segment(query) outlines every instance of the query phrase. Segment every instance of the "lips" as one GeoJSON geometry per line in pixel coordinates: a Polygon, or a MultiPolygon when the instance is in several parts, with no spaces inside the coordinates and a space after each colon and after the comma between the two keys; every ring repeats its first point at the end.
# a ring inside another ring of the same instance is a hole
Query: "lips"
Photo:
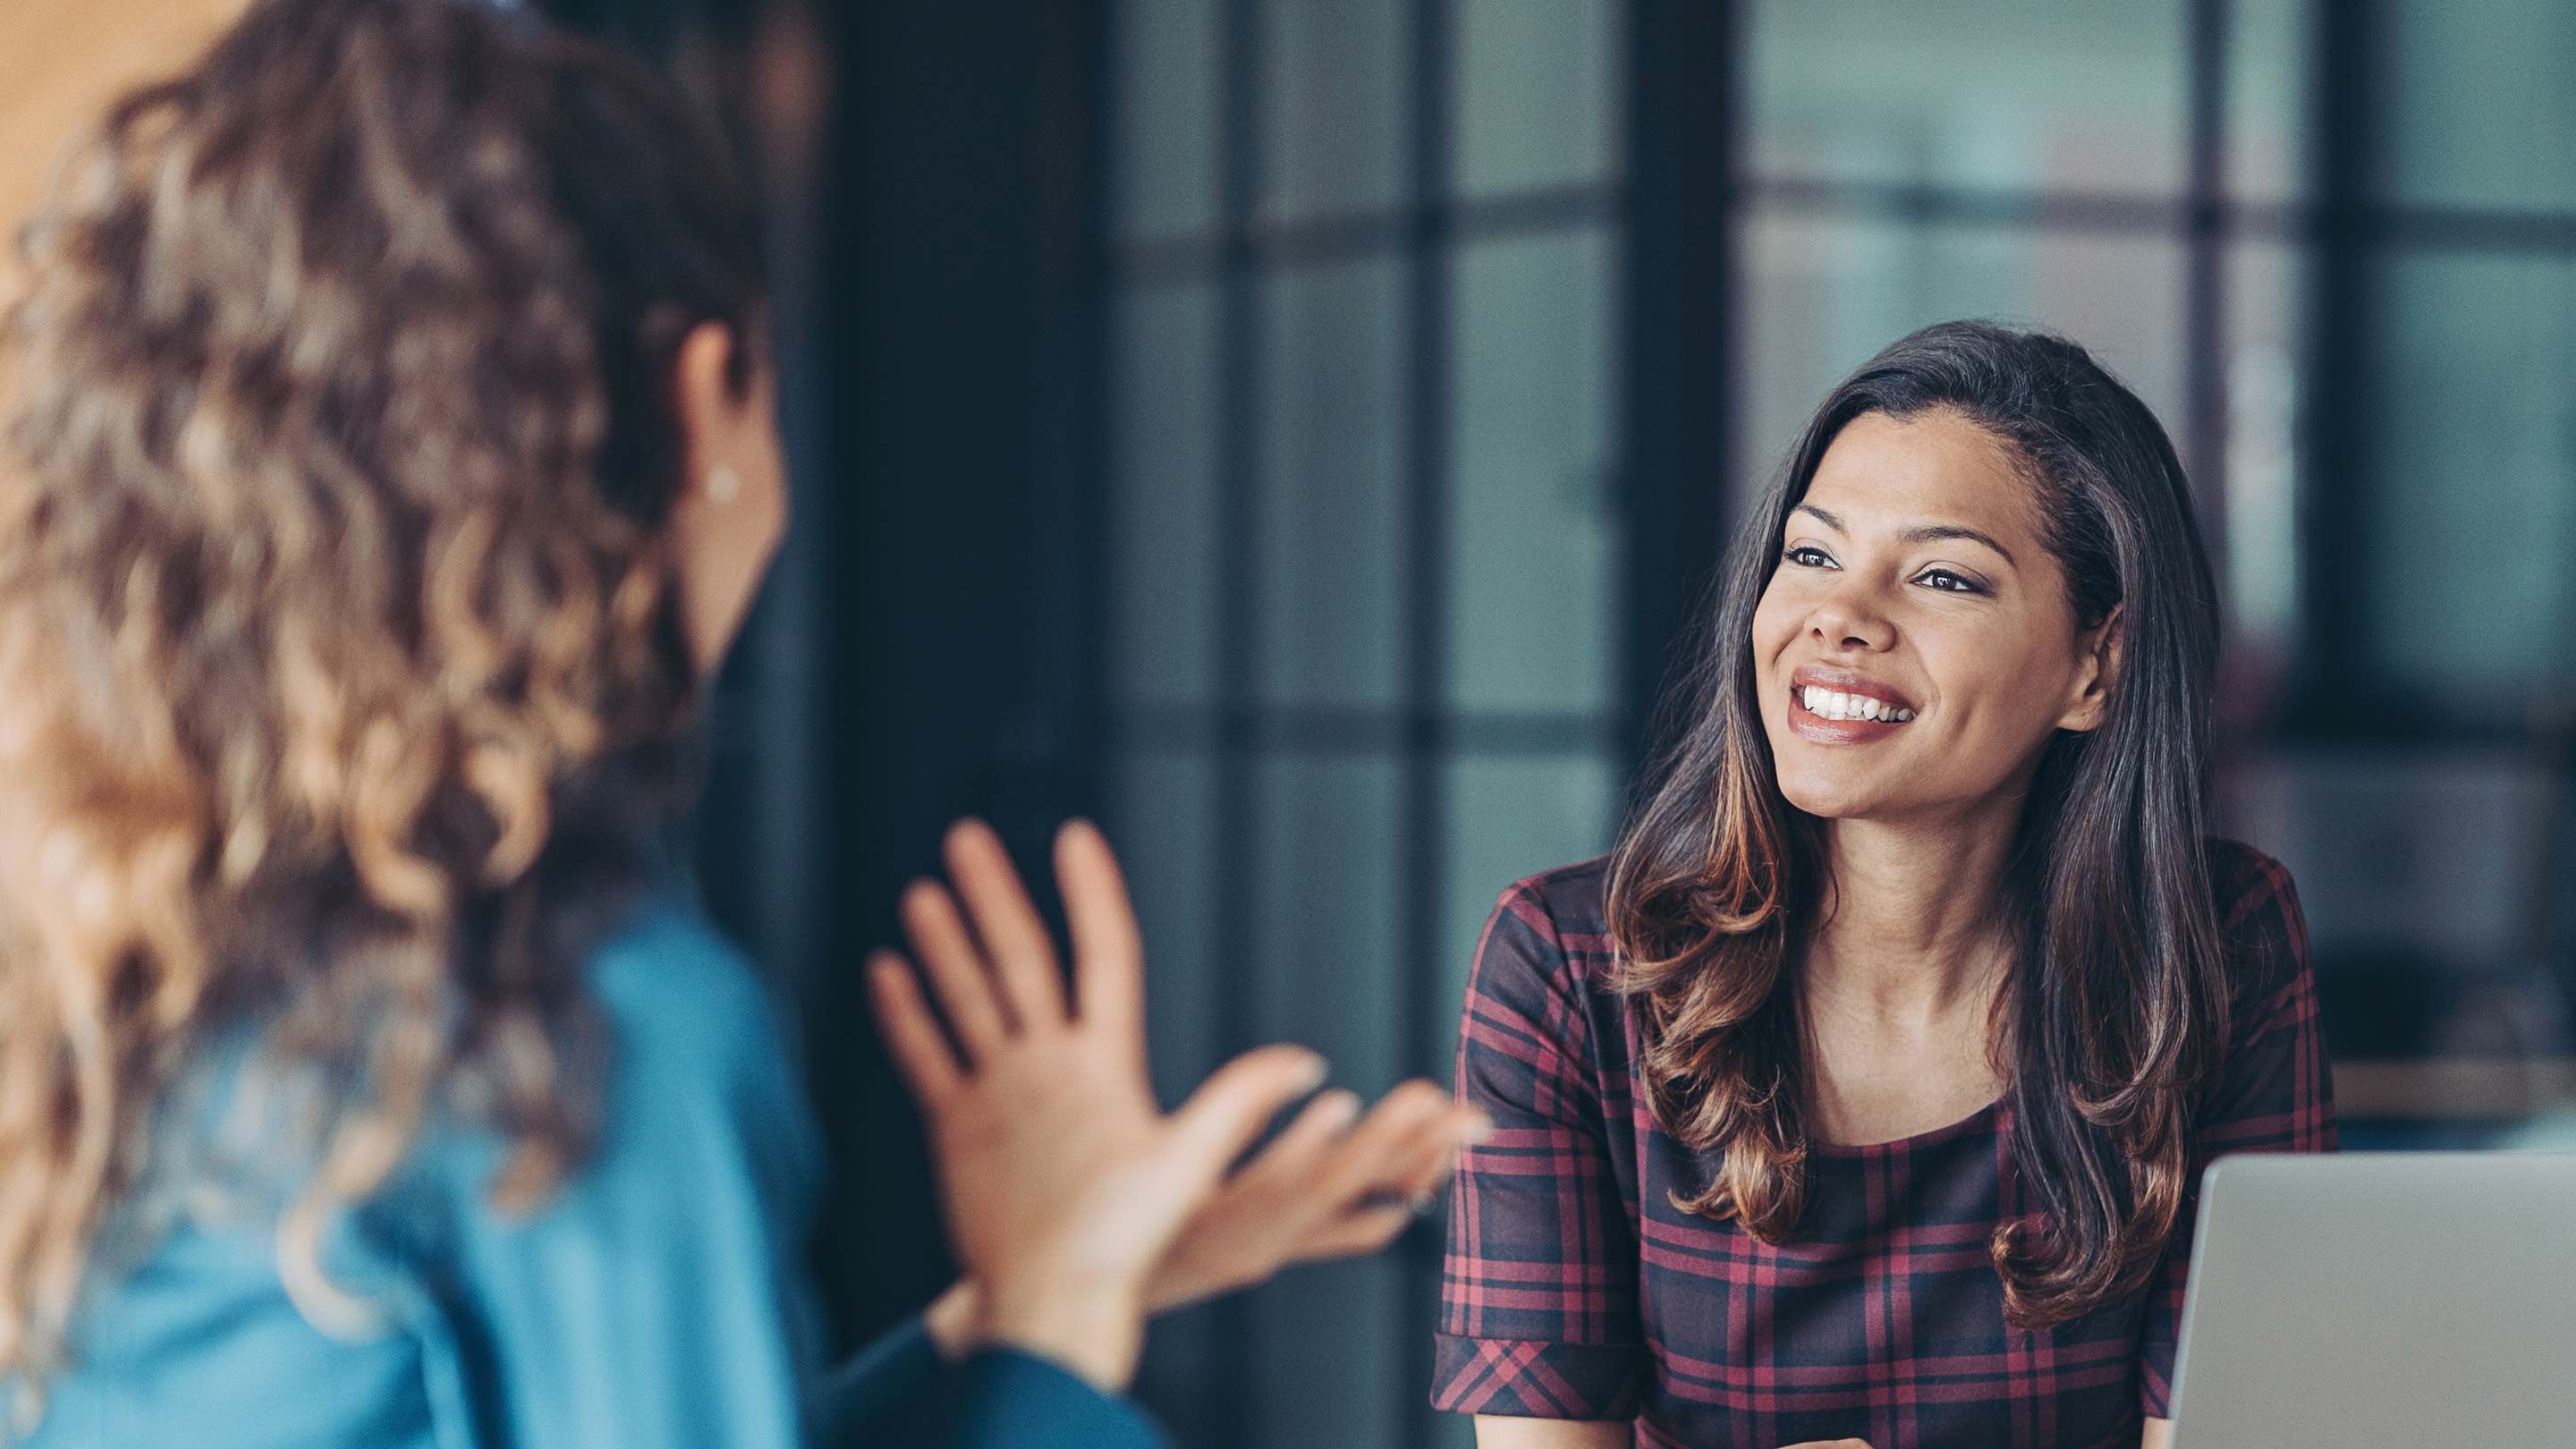
{"type": "Polygon", "coordinates": [[[1892,686],[1853,671],[1811,666],[1794,671],[1789,692],[1787,724],[1795,735],[1810,742],[1831,745],[1863,744],[1883,739],[1906,727],[1919,711],[1910,698],[1892,686]]]}

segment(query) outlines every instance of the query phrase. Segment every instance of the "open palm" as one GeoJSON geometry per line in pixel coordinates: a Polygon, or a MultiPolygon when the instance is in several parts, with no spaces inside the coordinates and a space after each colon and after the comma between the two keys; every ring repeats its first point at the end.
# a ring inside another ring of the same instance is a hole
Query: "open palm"
{"type": "Polygon", "coordinates": [[[1142,1029],[1141,947],[1117,864],[1096,829],[1077,821],[1058,834],[1055,860],[1076,958],[1070,1001],[1049,935],[990,828],[969,820],[949,832],[944,855],[957,894],[926,880],[907,890],[903,924],[948,1025],[945,1034],[907,963],[889,951],[871,961],[871,989],[891,1050],[928,1117],[946,1217],[961,1263],[978,1286],[978,1337],[1015,1343],[1055,1358],[1107,1387],[1132,1375],[1151,1274],[1177,1235],[1278,1108],[1322,1079],[1322,1060],[1298,1047],[1269,1047],[1242,1056],[1215,1074],[1176,1112],[1162,1113],[1147,1084],[1142,1029]]]}

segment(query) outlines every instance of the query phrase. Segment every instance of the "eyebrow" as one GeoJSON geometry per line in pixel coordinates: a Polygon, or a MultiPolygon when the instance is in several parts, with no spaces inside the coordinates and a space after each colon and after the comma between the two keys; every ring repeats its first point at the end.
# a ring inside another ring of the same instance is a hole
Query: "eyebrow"
{"type": "MultiPolygon", "coordinates": [[[[1962,539],[1978,543],[1992,550],[2017,568],[2018,564],[2011,551],[1990,536],[1980,531],[1961,526],[1925,524],[1906,529],[1899,534],[1900,541],[1910,544],[1952,539],[1962,539]]],[[[1848,534],[1848,530],[1840,517],[1809,503],[1801,502],[1793,508],[1793,513],[1802,512],[1813,516],[1834,530],[1848,534]]]]}

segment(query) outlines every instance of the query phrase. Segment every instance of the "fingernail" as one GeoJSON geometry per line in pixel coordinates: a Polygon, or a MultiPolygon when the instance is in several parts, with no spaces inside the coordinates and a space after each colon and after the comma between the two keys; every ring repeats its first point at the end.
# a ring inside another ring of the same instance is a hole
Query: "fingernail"
{"type": "Polygon", "coordinates": [[[1300,1090],[1307,1090],[1321,1085],[1330,1075],[1330,1065],[1328,1060],[1319,1055],[1310,1055],[1299,1074],[1300,1090]]]}
{"type": "Polygon", "coordinates": [[[1476,1112],[1462,1135],[1462,1140],[1469,1145],[1480,1145],[1491,1140],[1498,1130],[1492,1119],[1482,1112],[1476,1112]]]}
{"type": "Polygon", "coordinates": [[[1439,1193],[1433,1189],[1414,1194],[1408,1201],[1409,1210],[1418,1218],[1429,1217],[1437,1210],[1440,1200],[1439,1193]]]}
{"type": "Polygon", "coordinates": [[[1354,1093],[1347,1091],[1335,1091],[1320,1099],[1325,1119],[1337,1128],[1347,1126],[1359,1116],[1361,1105],[1359,1097],[1354,1093]]]}

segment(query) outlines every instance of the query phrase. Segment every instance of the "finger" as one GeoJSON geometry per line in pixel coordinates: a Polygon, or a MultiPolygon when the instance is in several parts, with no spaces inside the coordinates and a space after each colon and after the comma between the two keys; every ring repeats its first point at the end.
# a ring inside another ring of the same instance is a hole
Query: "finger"
{"type": "Polygon", "coordinates": [[[1065,904],[1073,949],[1076,1013],[1086,1023],[1142,1053],[1144,1002],[1141,938],[1119,864],[1105,838],[1089,821],[1069,822],[1057,835],[1055,857],[1058,880],[1065,904]]]}
{"type": "Polygon", "coordinates": [[[1372,1254],[1385,1248],[1416,1219],[1408,1208],[1399,1206],[1361,1210],[1347,1213],[1300,1243],[1296,1256],[1297,1261],[1315,1261],[1372,1254]]]}
{"type": "Polygon", "coordinates": [[[1286,1103],[1319,1083],[1327,1070],[1322,1059],[1304,1048],[1272,1045],[1240,1056],[1213,1073],[1172,1116],[1167,1165],[1175,1179],[1172,1190],[1194,1201],[1217,1182],[1286,1103]]]}
{"type": "Polygon", "coordinates": [[[1339,1209],[1372,1191],[1391,1188],[1426,1148],[1443,1133],[1451,1102],[1446,1093],[1429,1083],[1417,1080],[1402,1084],[1391,1091],[1346,1138],[1318,1179],[1318,1190],[1339,1209]]]}
{"type": "Polygon", "coordinates": [[[1023,1030],[1050,1028],[1062,1024],[1067,1010],[1053,943],[998,835],[980,820],[964,819],[951,826],[944,841],[944,858],[979,939],[985,944],[1006,1006],[1023,1030]]]}
{"type": "Polygon", "coordinates": [[[971,1070],[1010,1034],[991,974],[946,889],[931,881],[917,881],[906,890],[901,905],[903,924],[941,1008],[964,1049],[971,1070]]]}
{"type": "Polygon", "coordinates": [[[1289,1125],[1251,1160],[1237,1169],[1235,1180],[1248,1183],[1300,1184],[1312,1181],[1316,1171],[1360,1113],[1361,1101],[1355,1093],[1339,1089],[1318,1095],[1289,1125]]]}
{"type": "Polygon", "coordinates": [[[915,1096],[927,1107],[937,1108],[958,1088],[962,1079],[959,1066],[917,982],[912,968],[901,956],[881,950],[872,956],[867,967],[871,1002],[882,1033],[896,1066],[915,1096]]]}
{"type": "Polygon", "coordinates": [[[1447,1184],[1453,1174],[1463,1131],[1452,1119],[1442,1118],[1410,1142],[1407,1154],[1391,1181],[1391,1187],[1418,1211],[1424,1208],[1438,1191],[1447,1184]]]}
{"type": "Polygon", "coordinates": [[[1440,1190],[1454,1174],[1460,1152],[1465,1147],[1489,1137],[1494,1127],[1489,1117],[1480,1110],[1461,1104],[1452,1106],[1438,1121],[1428,1136],[1429,1142],[1404,1182],[1414,1199],[1440,1190]]]}

